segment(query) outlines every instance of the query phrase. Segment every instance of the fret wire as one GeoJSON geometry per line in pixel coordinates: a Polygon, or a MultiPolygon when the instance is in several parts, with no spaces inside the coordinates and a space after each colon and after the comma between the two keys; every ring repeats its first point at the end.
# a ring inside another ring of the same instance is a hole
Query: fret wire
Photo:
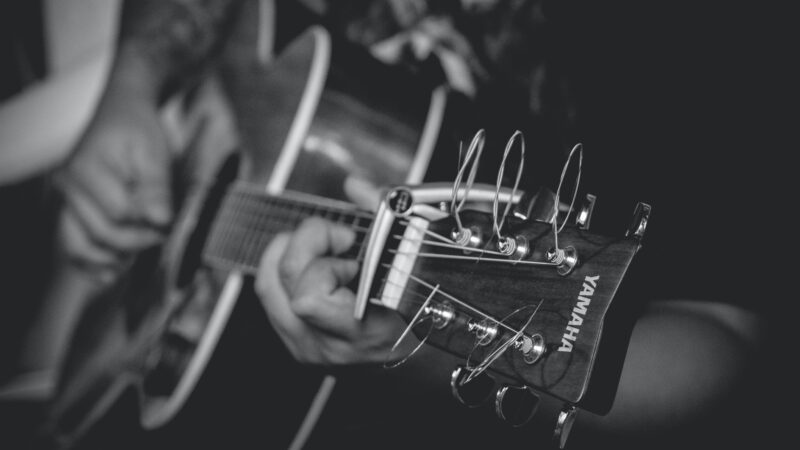
{"type": "Polygon", "coordinates": [[[214,226],[207,251],[213,255],[248,264],[257,265],[265,248],[278,232],[294,229],[305,218],[314,215],[323,217],[334,222],[343,223],[351,220],[359,242],[347,253],[352,255],[357,248],[359,254],[363,253],[363,239],[358,239],[359,234],[367,232],[369,228],[361,225],[362,220],[372,217],[360,211],[349,211],[289,198],[276,197],[239,190],[229,190],[223,202],[217,222],[214,226]]]}
{"type": "Polygon", "coordinates": [[[232,216],[236,216],[242,200],[240,197],[228,195],[226,202],[224,204],[225,208],[222,212],[224,215],[219,218],[225,221],[224,233],[222,236],[222,242],[220,242],[221,252],[230,253],[230,243],[235,236],[235,222],[228,219],[232,216]]]}
{"type": "MultiPolygon", "coordinates": [[[[212,260],[224,264],[232,269],[245,269],[244,271],[253,275],[257,274],[258,267],[260,262],[260,254],[258,260],[253,259],[244,261],[237,258],[227,257],[223,255],[205,254],[204,257],[207,260],[212,260]]],[[[354,259],[359,263],[363,262],[363,258],[345,258],[349,251],[339,256],[346,259],[354,259]]],[[[360,247],[363,245],[363,241],[354,243],[354,247],[360,247]]]]}
{"type": "MultiPolygon", "coordinates": [[[[338,205],[328,205],[324,203],[328,200],[323,197],[318,197],[308,194],[302,195],[309,195],[311,199],[306,199],[299,195],[296,197],[290,192],[275,196],[266,194],[258,187],[244,183],[237,183],[233,189],[239,195],[244,195],[252,198],[269,200],[276,204],[284,204],[292,206],[297,205],[314,205],[331,210],[351,210],[338,205]]],[[[364,218],[371,219],[373,215],[364,211],[354,209],[352,212],[364,218]]]]}
{"type": "MultiPolygon", "coordinates": [[[[331,213],[335,214],[336,213],[329,209],[324,209],[322,214],[321,217],[326,220],[330,220],[330,215],[331,213]]],[[[317,208],[314,209],[318,211],[321,209],[317,207],[317,208]]]]}
{"type": "MultiPolygon", "coordinates": [[[[296,211],[293,211],[294,214],[287,215],[273,214],[269,216],[268,220],[279,220],[283,222],[288,222],[294,224],[298,222],[307,216],[307,214],[301,214],[296,211]]],[[[236,220],[231,222],[243,222],[251,225],[255,222],[252,220],[245,220],[249,217],[245,216],[240,220],[236,220]]],[[[358,216],[351,216],[354,224],[358,224],[363,218],[358,216]]],[[[334,212],[335,214],[339,214],[341,219],[347,217],[347,214],[342,212],[334,212]]],[[[264,222],[263,217],[259,220],[256,220],[255,223],[264,222]]],[[[241,216],[241,214],[237,214],[237,216],[241,216]]]]}
{"type": "Polygon", "coordinates": [[[252,256],[255,250],[255,241],[258,235],[254,233],[247,233],[245,240],[246,244],[245,248],[244,259],[246,261],[252,261],[252,256]]]}
{"type": "MultiPolygon", "coordinates": [[[[242,233],[244,234],[243,236],[239,236],[236,242],[233,247],[235,249],[233,254],[234,256],[241,255],[243,251],[245,246],[245,242],[244,242],[247,235],[246,233],[242,233]]],[[[238,223],[234,223],[233,227],[236,228],[240,228],[238,223]]]]}
{"type": "MultiPolygon", "coordinates": [[[[233,230],[243,233],[271,233],[276,234],[279,232],[294,229],[301,222],[297,221],[268,221],[261,224],[251,224],[233,223],[229,225],[233,230]]],[[[367,227],[357,227],[351,226],[347,228],[357,232],[365,232],[370,229],[367,227]]]]}
{"type": "MultiPolygon", "coordinates": [[[[356,257],[357,260],[361,260],[365,257],[366,249],[364,245],[359,245],[358,250],[356,257]]],[[[361,228],[360,219],[358,216],[355,216],[354,219],[352,226],[354,228],[359,229],[361,228]]]]}
{"type": "Polygon", "coordinates": [[[236,245],[236,251],[233,256],[235,257],[242,258],[250,251],[250,241],[251,233],[247,233],[247,227],[243,224],[253,220],[257,220],[259,211],[252,206],[256,203],[256,199],[251,196],[240,196],[240,207],[237,212],[239,213],[236,221],[234,227],[244,235],[238,237],[238,245],[236,245]]]}

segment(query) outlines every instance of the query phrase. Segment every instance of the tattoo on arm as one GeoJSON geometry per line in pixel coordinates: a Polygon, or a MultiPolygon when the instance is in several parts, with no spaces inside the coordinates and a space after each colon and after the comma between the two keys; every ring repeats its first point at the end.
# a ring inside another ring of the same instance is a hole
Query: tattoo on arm
{"type": "Polygon", "coordinates": [[[182,86],[205,66],[209,60],[221,47],[234,21],[241,0],[127,0],[123,5],[118,46],[123,57],[133,56],[137,64],[147,65],[146,69],[153,77],[154,89],[162,99],[182,86]]]}

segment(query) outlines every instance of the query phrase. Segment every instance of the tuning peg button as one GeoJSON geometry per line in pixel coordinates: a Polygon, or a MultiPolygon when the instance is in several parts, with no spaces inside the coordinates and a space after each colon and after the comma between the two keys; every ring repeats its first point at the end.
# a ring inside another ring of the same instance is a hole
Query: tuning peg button
{"type": "Polygon", "coordinates": [[[563,449],[565,446],[578,411],[574,405],[566,405],[559,414],[558,417],[553,438],[555,443],[559,449],[563,449]]]}
{"type": "Polygon", "coordinates": [[[516,427],[521,426],[528,422],[537,411],[540,401],[540,397],[524,387],[517,387],[505,385],[497,391],[495,398],[495,411],[497,416],[511,425],[516,427]]]}
{"type": "Polygon", "coordinates": [[[591,219],[597,197],[592,194],[586,194],[586,197],[575,219],[577,227],[584,230],[588,230],[590,226],[591,219]]]}
{"type": "Polygon", "coordinates": [[[465,406],[472,408],[479,406],[490,397],[494,389],[495,382],[488,374],[483,373],[475,377],[467,383],[464,383],[465,378],[469,375],[470,371],[461,365],[452,372],[450,384],[453,397],[465,406]]]}
{"type": "Polygon", "coordinates": [[[651,213],[652,208],[649,204],[640,202],[636,206],[632,221],[626,233],[626,236],[633,236],[641,240],[644,236],[651,213]]]}

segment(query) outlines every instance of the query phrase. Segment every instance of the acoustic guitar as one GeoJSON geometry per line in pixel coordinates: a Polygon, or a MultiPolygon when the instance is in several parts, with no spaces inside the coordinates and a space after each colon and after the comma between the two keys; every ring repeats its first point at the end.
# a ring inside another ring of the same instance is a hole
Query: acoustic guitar
{"type": "MultiPolygon", "coordinates": [[[[269,100],[273,115],[255,131],[271,146],[256,149],[244,147],[225,158],[213,186],[189,192],[166,245],[141,254],[129,277],[87,310],[75,335],[52,410],[50,434],[61,447],[102,447],[95,438],[121,403],[133,404],[119,419],[155,434],[178,424],[201,392],[226,335],[237,332],[235,311],[246,307],[252,277],[263,251],[276,233],[296,227],[305,217],[318,216],[352,227],[360,238],[351,255],[362,262],[355,316],[360,317],[368,307],[392,308],[404,317],[421,342],[440,348],[464,362],[453,371],[450,383],[455,398],[470,407],[490,401],[499,417],[520,426],[535,412],[538,392],[565,402],[554,436],[562,447],[578,408],[607,411],[622,361],[610,365],[611,393],[593,398],[596,361],[612,301],[644,234],[650,206],[639,204],[630,230],[622,237],[601,236],[588,231],[593,202],[565,208],[559,191],[528,193],[499,185],[473,183],[483,137],[479,131],[455,172],[455,182],[433,182],[429,174],[434,155],[447,167],[457,166],[460,142],[469,142],[476,130],[460,96],[391,69],[333,39],[323,28],[313,27],[291,43],[269,67],[251,67],[262,76],[254,102],[269,100]],[[343,198],[342,181],[352,175],[391,187],[376,213],[360,210],[343,198]]],[[[309,377],[285,369],[281,357],[270,353],[276,371],[293,384],[291,402],[277,402],[282,422],[271,422],[269,434],[275,447],[299,448],[306,442],[335,383],[334,378],[313,368],[309,377]]],[[[253,358],[241,346],[228,360],[253,358]]],[[[111,428],[117,446],[125,429],[111,428]]],[[[613,334],[624,337],[631,328],[618,327],[613,334]]],[[[228,415],[223,406],[214,410],[216,415],[228,415]]]]}

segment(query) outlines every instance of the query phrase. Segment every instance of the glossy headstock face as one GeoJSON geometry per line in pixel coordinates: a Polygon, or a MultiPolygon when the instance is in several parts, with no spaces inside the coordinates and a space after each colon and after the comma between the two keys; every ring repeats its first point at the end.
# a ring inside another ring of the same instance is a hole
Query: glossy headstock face
{"type": "Polygon", "coordinates": [[[375,301],[400,312],[419,339],[463,358],[467,381],[480,374],[492,374],[512,385],[523,386],[552,395],[570,404],[579,404],[586,393],[603,331],[604,320],[627,269],[640,245],[640,227],[647,217],[640,218],[627,236],[613,237],[593,233],[585,229],[586,222],[568,224],[556,234],[552,223],[508,216],[498,235],[493,213],[464,209],[457,220],[449,214],[420,217],[412,213],[395,215],[385,247],[371,297],[375,301]]]}

